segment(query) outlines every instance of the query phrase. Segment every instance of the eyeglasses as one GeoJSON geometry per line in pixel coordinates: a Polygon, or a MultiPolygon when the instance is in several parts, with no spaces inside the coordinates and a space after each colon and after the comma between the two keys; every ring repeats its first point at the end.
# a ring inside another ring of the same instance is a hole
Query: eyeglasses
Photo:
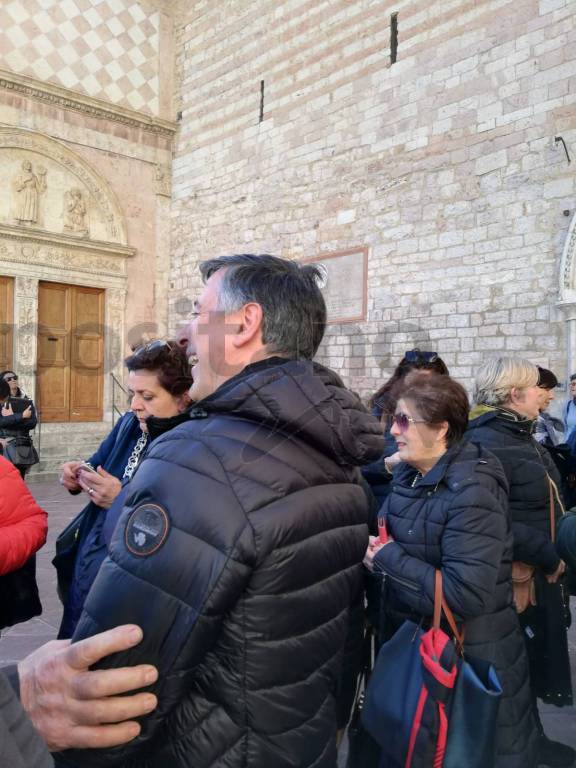
{"type": "Polygon", "coordinates": [[[404,358],[405,361],[411,363],[418,363],[423,364],[436,362],[439,358],[437,352],[431,351],[424,351],[417,349],[405,351],[404,358]]]}
{"type": "Polygon", "coordinates": [[[7,382],[14,381],[18,381],[18,376],[14,374],[14,375],[5,376],[4,379],[7,382]]]}
{"type": "Polygon", "coordinates": [[[407,432],[411,424],[420,423],[426,423],[425,419],[415,419],[408,415],[402,412],[398,412],[391,416],[391,422],[396,425],[400,432],[403,433],[407,432]]]}

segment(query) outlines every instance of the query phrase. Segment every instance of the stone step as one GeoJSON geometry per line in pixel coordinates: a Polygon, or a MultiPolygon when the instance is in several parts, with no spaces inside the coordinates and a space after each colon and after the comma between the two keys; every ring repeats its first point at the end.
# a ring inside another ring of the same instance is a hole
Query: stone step
{"type": "Polygon", "coordinates": [[[35,445],[40,455],[40,462],[32,468],[29,473],[30,477],[58,475],[61,464],[66,461],[89,458],[97,449],[102,441],[113,427],[109,422],[90,423],[56,423],[42,424],[40,430],[36,429],[31,435],[35,445]]]}

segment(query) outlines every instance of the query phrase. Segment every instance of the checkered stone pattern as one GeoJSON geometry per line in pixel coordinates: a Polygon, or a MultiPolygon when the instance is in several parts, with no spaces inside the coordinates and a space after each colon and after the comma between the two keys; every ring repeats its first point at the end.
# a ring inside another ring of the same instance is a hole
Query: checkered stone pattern
{"type": "Polygon", "coordinates": [[[120,105],[157,115],[159,104],[159,13],[147,12],[136,0],[0,0],[0,66],[45,82],[51,82],[120,105]]]}

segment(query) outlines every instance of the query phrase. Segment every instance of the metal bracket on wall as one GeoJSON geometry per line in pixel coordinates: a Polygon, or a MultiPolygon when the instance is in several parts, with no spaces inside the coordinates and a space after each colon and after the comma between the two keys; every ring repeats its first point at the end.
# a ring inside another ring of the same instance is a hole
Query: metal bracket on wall
{"type": "Polygon", "coordinates": [[[556,146],[558,143],[562,143],[567,159],[567,160],[570,165],[571,161],[571,160],[567,146],[562,136],[554,136],[554,142],[556,146]]]}

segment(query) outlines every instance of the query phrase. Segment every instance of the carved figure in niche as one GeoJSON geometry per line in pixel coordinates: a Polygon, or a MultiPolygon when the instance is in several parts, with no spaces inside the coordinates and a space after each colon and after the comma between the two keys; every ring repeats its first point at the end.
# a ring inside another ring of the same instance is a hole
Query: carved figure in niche
{"type": "Polygon", "coordinates": [[[65,193],[64,204],[64,231],[77,235],[88,235],[88,228],[86,220],[87,208],[83,198],[82,191],[78,188],[73,188],[65,193]]]}
{"type": "Polygon", "coordinates": [[[46,169],[41,166],[36,167],[38,172],[34,173],[31,161],[23,161],[22,166],[22,172],[15,181],[15,186],[18,196],[17,205],[16,220],[22,224],[38,224],[39,215],[40,197],[46,190],[46,169]]]}

